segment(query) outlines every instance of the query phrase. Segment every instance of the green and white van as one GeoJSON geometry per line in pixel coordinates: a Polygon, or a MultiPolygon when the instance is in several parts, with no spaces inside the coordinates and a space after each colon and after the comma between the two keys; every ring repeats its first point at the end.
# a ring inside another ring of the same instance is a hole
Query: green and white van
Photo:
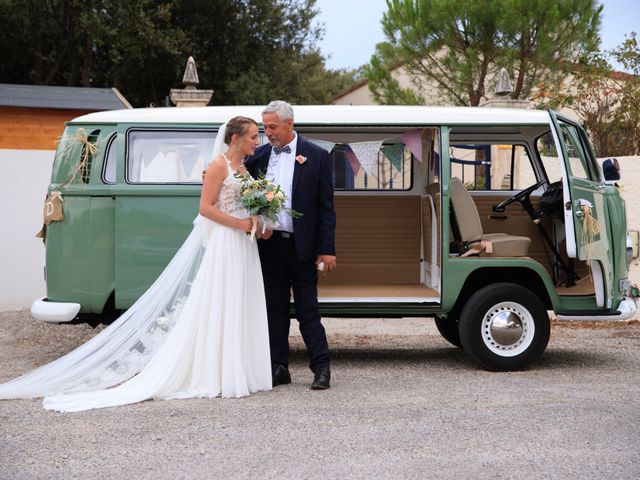
{"type": "MultiPolygon", "coordinates": [[[[487,369],[506,370],[525,368],[543,353],[549,340],[551,310],[561,319],[628,319],[635,313],[635,303],[629,297],[627,232],[624,202],[614,182],[605,180],[583,128],[552,111],[480,108],[373,106],[295,106],[295,130],[330,151],[334,170],[338,270],[319,279],[319,299],[323,315],[338,317],[434,317],[441,335],[487,369]]],[[[189,233],[198,209],[202,170],[209,161],[218,127],[234,115],[245,115],[260,121],[262,106],[138,109],[89,114],[68,122],[54,162],[50,190],[62,193],[64,219],[47,226],[46,265],[47,297],[33,303],[32,316],[46,321],[65,322],[81,314],[99,314],[127,309],[153,282],[189,233]],[[65,184],[84,157],[86,161],[73,181],[65,184]]]]}

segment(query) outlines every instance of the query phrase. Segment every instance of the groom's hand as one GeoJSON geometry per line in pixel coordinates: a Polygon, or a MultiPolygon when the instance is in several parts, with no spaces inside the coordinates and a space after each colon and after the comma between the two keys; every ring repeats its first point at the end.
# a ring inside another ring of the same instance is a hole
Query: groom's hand
{"type": "Polygon", "coordinates": [[[336,256],[330,255],[319,255],[316,261],[316,265],[324,264],[324,268],[322,271],[326,272],[330,272],[334,270],[337,265],[337,261],[336,256]]]}

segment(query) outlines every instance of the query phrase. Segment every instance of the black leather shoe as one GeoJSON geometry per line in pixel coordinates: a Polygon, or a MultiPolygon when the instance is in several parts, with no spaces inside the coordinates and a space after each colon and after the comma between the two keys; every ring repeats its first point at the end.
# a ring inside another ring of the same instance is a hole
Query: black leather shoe
{"type": "Polygon", "coordinates": [[[272,383],[273,387],[278,385],[291,384],[291,378],[290,373],[287,367],[283,365],[276,364],[272,366],[272,383]]]}
{"type": "Polygon", "coordinates": [[[314,379],[310,389],[317,390],[325,390],[330,388],[330,381],[331,375],[329,367],[321,367],[316,370],[314,375],[314,379]]]}

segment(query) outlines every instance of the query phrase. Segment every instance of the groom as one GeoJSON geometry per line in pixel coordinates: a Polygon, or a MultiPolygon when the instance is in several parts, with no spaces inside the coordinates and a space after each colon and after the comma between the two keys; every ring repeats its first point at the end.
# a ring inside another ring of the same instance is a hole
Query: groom
{"type": "Polygon", "coordinates": [[[328,344],[318,307],[317,292],[318,269],[329,273],[336,268],[335,243],[336,220],[333,203],[332,171],[327,152],[299,135],[293,128],[294,115],[292,106],[285,101],[273,101],[263,110],[262,117],[265,133],[270,143],[259,148],[244,164],[255,179],[262,172],[276,184],[280,185],[287,197],[286,206],[302,214],[301,218],[292,218],[291,214],[284,211],[278,217],[279,228],[270,235],[266,234],[258,243],[264,281],[268,316],[273,386],[292,383],[288,368],[290,315],[290,291],[293,290],[296,317],[305,343],[314,377],[311,388],[319,390],[330,388],[330,360],[328,344]]]}

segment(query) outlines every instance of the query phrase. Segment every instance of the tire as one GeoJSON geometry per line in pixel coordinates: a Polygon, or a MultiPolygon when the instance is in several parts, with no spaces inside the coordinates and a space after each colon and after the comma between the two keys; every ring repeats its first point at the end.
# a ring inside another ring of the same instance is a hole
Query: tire
{"type": "Polygon", "coordinates": [[[459,332],[459,324],[458,320],[450,316],[446,317],[435,316],[434,318],[436,326],[439,332],[443,338],[453,345],[457,347],[462,347],[459,332]]]}
{"type": "Polygon", "coordinates": [[[509,371],[525,369],[533,362],[539,359],[544,352],[549,341],[550,325],[548,314],[542,301],[531,291],[517,284],[511,283],[497,283],[483,287],[472,295],[461,310],[459,332],[462,346],[469,357],[485,369],[495,371],[509,371]]]}

